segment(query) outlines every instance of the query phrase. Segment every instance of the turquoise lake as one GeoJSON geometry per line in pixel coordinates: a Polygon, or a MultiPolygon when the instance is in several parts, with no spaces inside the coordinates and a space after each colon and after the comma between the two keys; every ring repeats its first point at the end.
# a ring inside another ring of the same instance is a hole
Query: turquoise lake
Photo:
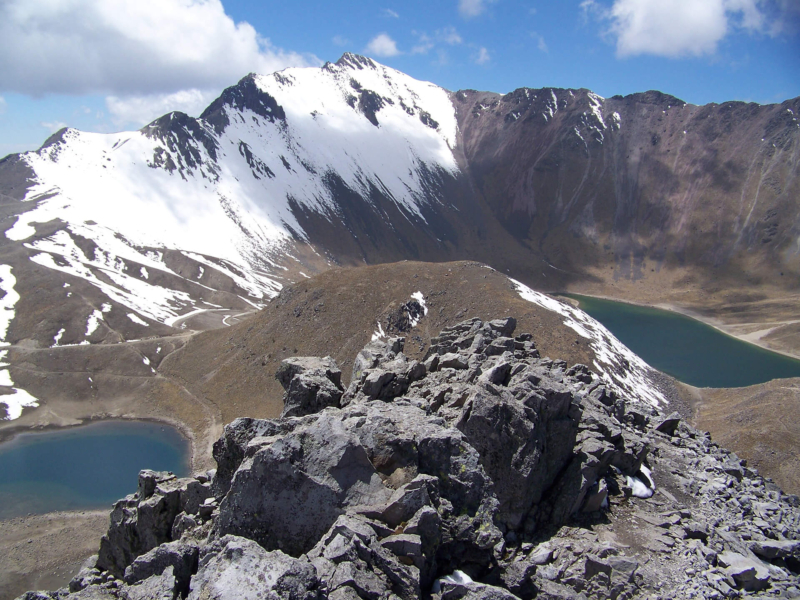
{"type": "Polygon", "coordinates": [[[106,421],[63,430],[21,434],[0,445],[0,520],[28,514],[40,514],[52,511],[101,508],[110,507],[116,500],[136,491],[138,474],[141,469],[169,470],[182,477],[189,473],[190,443],[175,429],[161,424],[145,422],[106,421]]]}
{"type": "Polygon", "coordinates": [[[699,321],[674,312],[583,296],[568,294],[570,298],[578,300],[582,309],[609,329],[616,337],[653,367],[685,383],[698,387],[741,387],[762,383],[779,378],[800,377],[800,361],[769,351],[729,336],[699,321]]]}

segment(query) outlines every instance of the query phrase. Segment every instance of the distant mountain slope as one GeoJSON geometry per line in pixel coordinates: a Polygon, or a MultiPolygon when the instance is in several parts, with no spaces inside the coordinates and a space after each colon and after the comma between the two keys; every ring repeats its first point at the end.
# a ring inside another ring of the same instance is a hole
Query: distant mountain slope
{"type": "Polygon", "coordinates": [[[643,281],[663,270],[696,269],[688,273],[699,280],[723,282],[727,285],[768,283],[782,277],[777,286],[797,290],[800,267],[800,97],[775,106],[730,102],[720,105],[694,106],[656,91],[604,99],[586,90],[523,89],[504,95],[465,91],[454,95],[465,156],[474,182],[507,232],[559,269],[570,271],[579,279],[592,275],[606,280],[612,267],[614,280],[643,281]]]}
{"type": "MultiPolygon", "coordinates": [[[[411,260],[440,261],[469,259],[484,262],[537,289],[583,291],[655,301],[663,299],[734,304],[769,298],[792,312],[800,283],[799,98],[771,106],[737,103],[696,107],[658,92],[604,99],[587,90],[521,89],[506,95],[469,91],[452,93],[359,56],[346,53],[335,65],[248,76],[224,92],[197,118],[170,112],[137,132],[94,134],[68,129],[55,134],[38,150],[0,160],[0,286],[4,292],[0,342],[24,348],[117,342],[229,325],[244,314],[260,308],[286,285],[333,267],[411,260]]],[[[0,361],[0,392],[14,395],[14,414],[31,403],[0,361]]]]}

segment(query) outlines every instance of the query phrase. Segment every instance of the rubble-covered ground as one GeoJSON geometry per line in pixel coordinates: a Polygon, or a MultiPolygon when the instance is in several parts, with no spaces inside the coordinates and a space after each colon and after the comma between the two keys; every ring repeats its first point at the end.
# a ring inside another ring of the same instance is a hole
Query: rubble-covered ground
{"type": "Polygon", "coordinates": [[[701,432],[634,399],[618,398],[586,367],[540,358],[530,335],[514,336],[514,318],[485,322],[473,319],[443,330],[421,363],[403,355],[403,338],[378,339],[365,347],[355,360],[351,385],[344,391],[338,366],[330,357],[285,359],[277,377],[286,390],[284,414],[277,420],[236,419],[213,448],[218,470],[181,480],[168,473],[142,471],[137,492],[117,502],[98,553],[63,591],[25,593],[23,599],[245,599],[578,598],[651,598],[800,597],[800,502],[757,474],[701,432]]]}

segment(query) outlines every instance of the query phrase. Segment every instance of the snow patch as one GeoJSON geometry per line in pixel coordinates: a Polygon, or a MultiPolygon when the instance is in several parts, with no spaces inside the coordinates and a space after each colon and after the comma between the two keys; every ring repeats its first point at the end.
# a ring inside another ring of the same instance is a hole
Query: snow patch
{"type": "Polygon", "coordinates": [[[137,315],[133,313],[128,313],[127,315],[130,320],[139,325],[145,326],[146,327],[150,325],[142,319],[137,315]]]}
{"type": "Polygon", "coordinates": [[[6,340],[9,327],[15,316],[15,306],[20,297],[14,289],[16,283],[16,279],[12,273],[12,267],[8,265],[0,265],[0,288],[5,294],[0,301],[0,344],[7,344],[6,340]]]}
{"type": "Polygon", "coordinates": [[[65,332],[65,328],[61,328],[58,332],[54,337],[54,342],[53,346],[58,346],[60,341],[62,337],[65,332]]]}
{"type": "Polygon", "coordinates": [[[473,583],[473,579],[468,575],[462,571],[456,569],[451,575],[445,576],[435,580],[431,590],[433,593],[437,593],[441,592],[442,583],[451,583],[461,585],[466,585],[473,583]]]}
{"type": "Polygon", "coordinates": [[[421,291],[417,291],[410,296],[419,302],[423,309],[425,317],[428,313],[428,309],[425,301],[424,296],[421,291]]]}
{"type": "Polygon", "coordinates": [[[97,330],[100,321],[104,320],[102,312],[98,310],[94,310],[88,319],[87,323],[86,336],[87,338],[93,334],[97,330]]]}
{"type": "Polygon", "coordinates": [[[652,378],[657,372],[628,348],[600,323],[581,310],[541,293],[535,291],[516,280],[509,278],[522,298],[560,315],[564,318],[562,323],[589,341],[589,345],[596,357],[593,367],[595,371],[608,386],[628,398],[658,407],[666,404],[666,399],[660,391],[653,387],[652,378]]]}
{"type": "MultiPolygon", "coordinates": [[[[0,396],[0,404],[6,405],[6,417],[2,420],[14,420],[19,418],[22,414],[22,409],[26,407],[35,407],[39,406],[39,400],[24,390],[17,388],[13,388],[13,394],[0,396]]],[[[4,378],[11,382],[10,376],[6,375],[4,378]]],[[[3,371],[7,374],[9,372],[3,371]]]]}
{"type": "Polygon", "coordinates": [[[631,488],[633,497],[646,499],[652,497],[654,493],[653,489],[649,488],[646,484],[636,477],[626,476],[626,484],[631,488]]]}
{"type": "Polygon", "coordinates": [[[587,95],[589,99],[590,103],[590,108],[592,113],[600,124],[604,130],[607,128],[602,115],[602,102],[604,99],[600,96],[590,91],[587,95]]]}
{"type": "Polygon", "coordinates": [[[419,322],[421,318],[427,315],[428,311],[424,297],[421,291],[417,291],[411,295],[412,299],[416,300],[422,308],[423,312],[421,316],[419,315],[414,316],[409,313],[409,317],[411,328],[416,327],[419,322]]]}
{"type": "Polygon", "coordinates": [[[371,341],[376,341],[385,337],[386,337],[386,335],[384,331],[380,322],[377,322],[377,325],[378,329],[373,333],[371,337],[371,341]]]}

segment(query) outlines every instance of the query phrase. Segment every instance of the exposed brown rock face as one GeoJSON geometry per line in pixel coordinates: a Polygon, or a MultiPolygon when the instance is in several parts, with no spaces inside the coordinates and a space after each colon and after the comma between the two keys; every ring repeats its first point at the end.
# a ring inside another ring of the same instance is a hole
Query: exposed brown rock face
{"type": "Polygon", "coordinates": [[[694,106],[656,91],[602,100],[586,90],[522,89],[506,95],[466,91],[453,94],[463,140],[462,148],[472,181],[506,231],[548,262],[572,275],[548,271],[546,275],[568,282],[593,274],[604,279],[646,280],[662,270],[677,269],[702,280],[757,283],[778,280],[787,288],[796,288],[800,256],[797,251],[798,225],[798,158],[800,98],[769,106],[732,102],[720,105],[694,106]]]}

